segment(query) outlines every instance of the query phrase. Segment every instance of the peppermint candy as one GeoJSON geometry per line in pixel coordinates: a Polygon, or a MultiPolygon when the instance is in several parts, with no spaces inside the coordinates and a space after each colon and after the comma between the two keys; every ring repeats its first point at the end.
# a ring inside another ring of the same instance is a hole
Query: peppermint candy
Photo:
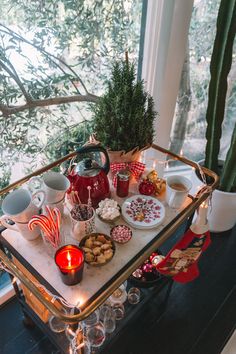
{"type": "Polygon", "coordinates": [[[111,238],[116,242],[121,243],[125,243],[129,241],[132,237],[132,232],[130,228],[128,226],[124,225],[117,225],[111,229],[111,238]]]}

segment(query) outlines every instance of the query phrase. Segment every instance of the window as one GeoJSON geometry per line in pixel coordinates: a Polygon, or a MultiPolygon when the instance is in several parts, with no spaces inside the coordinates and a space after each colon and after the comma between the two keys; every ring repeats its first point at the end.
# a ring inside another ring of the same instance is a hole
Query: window
{"type": "Polygon", "coordinates": [[[1,75],[0,86],[0,99],[2,103],[0,110],[3,114],[2,121],[2,129],[0,137],[1,169],[1,185],[6,184],[35,169],[68,153],[69,149],[87,139],[91,129],[89,120],[91,115],[88,101],[92,100],[92,95],[101,95],[105,81],[110,72],[112,62],[116,59],[125,57],[125,51],[128,51],[130,59],[138,63],[142,9],[143,4],[142,0],[90,1],[65,0],[27,1],[3,0],[1,4],[2,18],[4,22],[0,26],[1,75]],[[42,100],[81,94],[87,97],[84,102],[56,105],[43,105],[35,110],[31,100],[42,100]],[[28,103],[29,110],[17,110],[16,114],[10,116],[6,109],[10,106],[21,106],[28,103]]]}
{"type": "MultiPolygon", "coordinates": [[[[210,76],[209,68],[215,35],[217,14],[219,8],[220,0],[213,1],[211,0],[195,0],[192,14],[186,51],[185,59],[183,67],[172,129],[170,149],[179,154],[181,150],[184,155],[194,160],[198,161],[204,157],[206,122],[205,118],[208,96],[208,88],[210,76]]],[[[224,159],[230,140],[230,136],[236,120],[236,55],[234,49],[234,59],[228,79],[228,96],[225,114],[226,118],[224,122],[223,133],[221,141],[221,154],[224,159]]]]}

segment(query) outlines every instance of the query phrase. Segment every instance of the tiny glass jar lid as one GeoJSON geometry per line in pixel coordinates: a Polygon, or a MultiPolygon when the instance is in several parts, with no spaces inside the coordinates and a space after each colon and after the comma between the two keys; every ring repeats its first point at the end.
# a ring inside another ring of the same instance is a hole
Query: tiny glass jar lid
{"type": "Polygon", "coordinates": [[[130,172],[126,169],[122,169],[124,170],[120,170],[117,174],[117,177],[121,180],[125,180],[123,181],[129,180],[130,176],[130,172]]]}

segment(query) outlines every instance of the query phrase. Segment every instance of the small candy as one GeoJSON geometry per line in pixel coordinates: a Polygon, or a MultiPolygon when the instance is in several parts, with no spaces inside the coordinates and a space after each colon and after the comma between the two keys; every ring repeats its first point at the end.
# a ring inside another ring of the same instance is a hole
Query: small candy
{"type": "Polygon", "coordinates": [[[113,227],[111,231],[111,238],[115,241],[119,243],[125,243],[129,241],[132,237],[132,232],[130,228],[128,226],[124,225],[118,225],[114,227],[113,227]]]}

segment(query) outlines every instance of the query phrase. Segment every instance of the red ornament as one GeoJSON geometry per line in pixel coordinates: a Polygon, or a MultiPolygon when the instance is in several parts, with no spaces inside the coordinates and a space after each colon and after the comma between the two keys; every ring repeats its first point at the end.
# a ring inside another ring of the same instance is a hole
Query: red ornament
{"type": "Polygon", "coordinates": [[[147,180],[143,180],[140,184],[139,186],[139,190],[140,194],[147,195],[152,195],[155,191],[155,187],[153,183],[147,180]]]}
{"type": "Polygon", "coordinates": [[[155,252],[151,254],[149,258],[152,263],[152,261],[156,256],[158,256],[158,253],[155,252]]]}
{"type": "Polygon", "coordinates": [[[153,270],[153,268],[151,264],[145,264],[143,267],[143,272],[146,273],[151,273],[153,270]]]}

